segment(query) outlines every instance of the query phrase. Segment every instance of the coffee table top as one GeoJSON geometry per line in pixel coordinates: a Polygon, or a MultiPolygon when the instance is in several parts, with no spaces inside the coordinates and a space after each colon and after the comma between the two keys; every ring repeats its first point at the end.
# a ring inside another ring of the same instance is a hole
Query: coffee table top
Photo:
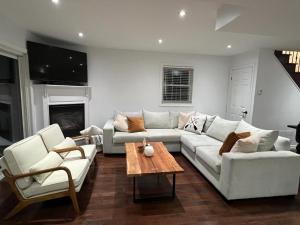
{"type": "Polygon", "coordinates": [[[168,151],[165,145],[161,142],[150,142],[154,149],[154,153],[152,157],[146,157],[143,153],[138,147],[141,146],[141,143],[125,143],[126,158],[127,166],[127,176],[139,176],[153,174],[169,174],[180,173],[184,172],[183,168],[178,164],[174,158],[168,151]]]}

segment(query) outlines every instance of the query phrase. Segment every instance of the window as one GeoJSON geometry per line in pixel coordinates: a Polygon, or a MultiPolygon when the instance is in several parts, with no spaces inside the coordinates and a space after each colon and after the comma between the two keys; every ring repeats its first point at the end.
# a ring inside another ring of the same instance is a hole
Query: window
{"type": "Polygon", "coordinates": [[[162,103],[165,104],[191,104],[192,102],[192,98],[193,76],[193,68],[181,67],[172,67],[166,66],[162,68],[164,69],[163,70],[162,103]]]}

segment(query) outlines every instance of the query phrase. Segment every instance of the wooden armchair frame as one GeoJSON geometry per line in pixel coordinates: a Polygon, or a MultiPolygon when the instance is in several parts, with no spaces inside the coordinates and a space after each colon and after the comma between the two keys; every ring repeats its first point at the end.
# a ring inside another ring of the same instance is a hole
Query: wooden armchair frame
{"type": "MultiPolygon", "coordinates": [[[[75,212],[79,215],[80,211],[77,199],[74,183],[72,178],[71,171],[66,167],[59,167],[53,168],[23,174],[17,175],[12,175],[6,170],[2,171],[4,175],[4,179],[9,185],[11,189],[18,198],[19,202],[8,214],[5,218],[6,219],[10,218],[29,205],[35,203],[69,196],[71,198],[75,212]],[[68,189],[57,193],[47,194],[40,196],[36,196],[28,198],[24,198],[16,186],[16,181],[19,179],[44,173],[57,171],[62,170],[67,173],[69,186],[68,189]]],[[[81,153],[82,159],[85,159],[85,155],[83,149],[77,146],[75,147],[67,148],[56,150],[54,152],[60,153],[74,151],[80,151],[81,153]]]]}
{"type": "Polygon", "coordinates": [[[53,150],[51,150],[57,153],[61,153],[73,151],[80,151],[81,155],[82,160],[83,159],[86,159],[85,152],[84,154],[84,149],[82,147],[78,146],[74,146],[74,147],[65,148],[53,150]]]}

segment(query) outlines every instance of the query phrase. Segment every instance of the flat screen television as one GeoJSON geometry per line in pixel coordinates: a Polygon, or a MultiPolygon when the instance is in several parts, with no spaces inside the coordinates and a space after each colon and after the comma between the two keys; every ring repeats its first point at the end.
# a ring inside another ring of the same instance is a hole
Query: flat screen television
{"type": "Polygon", "coordinates": [[[86,84],[88,80],[87,75],[87,54],[82,52],[61,48],[38,43],[28,41],[27,44],[28,55],[29,61],[30,79],[39,83],[59,84],[82,85],[86,84]]]}
{"type": "Polygon", "coordinates": [[[12,58],[1,55],[0,56],[0,83],[14,83],[16,73],[18,73],[18,65],[17,60],[12,58]]]}

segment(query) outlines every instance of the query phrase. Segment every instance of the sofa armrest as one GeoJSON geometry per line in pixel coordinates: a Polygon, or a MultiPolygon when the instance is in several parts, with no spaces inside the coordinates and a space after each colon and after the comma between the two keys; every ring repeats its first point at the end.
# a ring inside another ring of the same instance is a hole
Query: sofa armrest
{"type": "Polygon", "coordinates": [[[81,153],[81,157],[82,159],[86,159],[85,152],[84,154],[84,149],[82,147],[78,146],[76,146],[67,148],[59,149],[51,150],[57,153],[62,153],[74,151],[79,151],[81,153]]]}
{"type": "Polygon", "coordinates": [[[274,144],[274,147],[276,151],[290,151],[291,149],[291,143],[290,139],[285,137],[279,136],[278,137],[278,138],[274,144]]]}
{"type": "Polygon", "coordinates": [[[103,128],[103,153],[111,153],[113,144],[114,129],[113,120],[111,119],[106,122],[103,128]]]}
{"type": "Polygon", "coordinates": [[[20,192],[18,188],[16,188],[16,184],[15,184],[17,180],[23,178],[50,172],[58,171],[60,170],[65,171],[68,177],[69,189],[70,190],[75,192],[75,188],[71,173],[71,172],[67,167],[59,166],[60,167],[51,168],[33,172],[31,172],[23,174],[16,175],[12,175],[5,169],[3,170],[4,178],[7,181],[11,188],[18,198],[21,198],[18,200],[22,200],[21,194],[18,193],[20,192]]]}
{"type": "Polygon", "coordinates": [[[296,195],[298,192],[300,169],[300,157],[298,154],[288,151],[270,151],[266,152],[244,153],[224,153],[222,159],[220,181],[220,192],[228,199],[233,199],[277,196],[292,195],[296,195]]]}

